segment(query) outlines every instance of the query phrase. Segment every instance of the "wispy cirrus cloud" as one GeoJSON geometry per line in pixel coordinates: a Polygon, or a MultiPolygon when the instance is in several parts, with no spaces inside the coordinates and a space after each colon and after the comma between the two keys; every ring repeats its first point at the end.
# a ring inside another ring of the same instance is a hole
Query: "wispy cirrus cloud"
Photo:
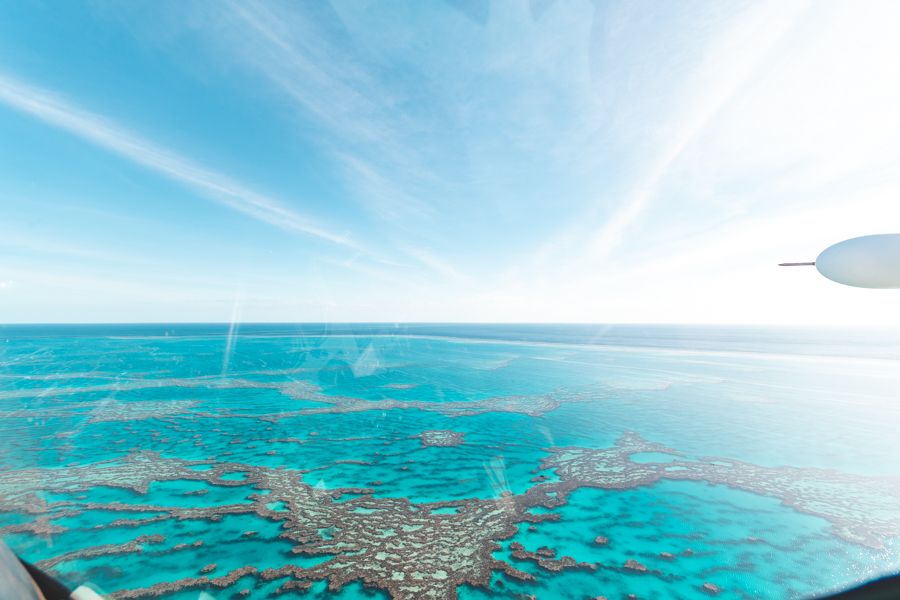
{"type": "Polygon", "coordinates": [[[65,256],[81,260],[88,260],[111,261],[123,260],[122,253],[105,252],[97,248],[75,243],[69,243],[55,239],[37,235],[33,233],[22,233],[14,229],[0,228],[0,249],[7,251],[22,252],[32,254],[65,256]]]}
{"type": "Polygon", "coordinates": [[[648,167],[634,182],[625,200],[604,221],[588,244],[588,255],[595,261],[603,260],[619,245],[626,232],[648,208],[658,194],[664,178],[685,151],[702,133],[709,123],[720,110],[754,74],[768,54],[807,7],[807,1],[789,3],[771,2],[755,6],[739,17],[735,25],[727,29],[710,43],[704,54],[704,59],[687,78],[679,107],[671,111],[664,125],[670,133],[656,155],[648,163],[648,167]]]}
{"type": "MultiPolygon", "coordinates": [[[[617,9],[611,14],[601,14],[598,7],[594,19],[612,23],[608,29],[594,28],[588,47],[598,46],[615,55],[633,59],[626,79],[616,72],[617,64],[600,62],[593,87],[572,88],[582,99],[574,104],[585,107],[579,121],[588,124],[582,144],[574,143],[578,136],[567,139],[567,144],[580,148],[588,171],[594,156],[604,156],[605,148],[614,142],[641,160],[615,163],[625,165],[612,187],[585,182],[588,197],[594,196],[570,221],[556,228],[537,244],[530,258],[531,276],[565,279],[609,269],[622,262],[623,251],[633,252],[633,239],[640,239],[642,248],[655,242],[659,216],[673,211],[667,199],[674,193],[685,194],[683,181],[675,181],[686,158],[698,146],[704,147],[704,137],[715,132],[722,111],[737,101],[745,87],[758,79],[777,57],[778,48],[810,4],[805,0],[788,3],[765,2],[737,11],[684,11],[698,21],[705,18],[716,25],[712,32],[700,30],[690,43],[680,40],[671,47],[681,53],[674,57],[657,55],[659,48],[646,49],[617,39],[630,37],[616,33],[616,28],[631,33],[639,20],[630,8],[617,9]],[[644,220],[655,221],[651,231],[640,229],[644,220]],[[629,239],[629,234],[639,230],[642,237],[629,239]],[[639,84],[644,88],[630,89],[639,84]]],[[[708,207],[707,216],[723,219],[715,207],[708,207]]],[[[672,235],[676,223],[670,222],[664,235],[672,235]]],[[[528,272],[530,268],[518,266],[518,270],[528,272]]]]}
{"type": "Polygon", "coordinates": [[[0,103],[30,115],[48,124],[62,129],[96,145],[191,188],[207,198],[245,214],[257,220],[289,231],[317,237],[339,245],[359,249],[347,235],[326,228],[268,195],[258,192],[226,175],[204,167],[190,159],[150,141],[105,117],[86,111],[50,92],[21,81],[9,75],[0,73],[0,103]]]}
{"type": "Polygon", "coordinates": [[[315,11],[281,3],[230,3],[215,7],[202,31],[218,50],[218,59],[227,58],[246,67],[266,80],[304,115],[323,128],[322,142],[343,171],[346,185],[353,190],[364,208],[377,217],[401,227],[408,225],[406,220],[432,217],[435,211],[417,194],[423,184],[434,181],[437,176],[422,158],[424,150],[421,138],[412,144],[410,139],[430,127],[411,114],[409,92],[401,83],[385,84],[383,74],[356,48],[353,36],[341,29],[338,18],[323,4],[315,11]]]}
{"type": "Polygon", "coordinates": [[[432,271],[440,276],[445,280],[458,285],[471,282],[471,278],[465,273],[461,271],[447,259],[425,248],[419,247],[406,246],[404,249],[405,253],[432,271]]]}

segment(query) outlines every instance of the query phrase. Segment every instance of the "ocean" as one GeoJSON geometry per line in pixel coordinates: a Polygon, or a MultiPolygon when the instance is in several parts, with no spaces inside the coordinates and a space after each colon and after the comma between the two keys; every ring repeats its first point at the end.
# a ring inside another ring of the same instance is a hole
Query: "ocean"
{"type": "Polygon", "coordinates": [[[755,327],[433,324],[147,324],[139,325],[0,325],[0,536],[11,549],[73,587],[82,584],[115,598],[567,598],[808,598],[900,569],[900,338],[899,332],[755,327]]]}

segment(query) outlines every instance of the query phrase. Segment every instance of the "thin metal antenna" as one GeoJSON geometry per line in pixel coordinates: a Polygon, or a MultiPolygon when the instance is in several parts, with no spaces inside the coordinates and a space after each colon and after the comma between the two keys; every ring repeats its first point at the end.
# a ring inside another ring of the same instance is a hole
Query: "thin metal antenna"
{"type": "Polygon", "coordinates": [[[789,262],[787,263],[779,263],[778,267],[779,266],[785,266],[789,267],[800,266],[815,266],[816,262],[789,262]]]}

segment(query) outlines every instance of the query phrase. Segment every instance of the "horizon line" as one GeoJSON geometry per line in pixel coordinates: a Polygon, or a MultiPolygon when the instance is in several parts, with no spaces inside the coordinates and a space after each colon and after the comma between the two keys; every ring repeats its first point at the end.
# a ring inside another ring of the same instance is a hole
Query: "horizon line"
{"type": "Polygon", "coordinates": [[[672,327],[685,326],[720,327],[761,327],[850,329],[900,329],[900,325],[813,324],[807,323],[788,324],[784,323],[739,323],[717,322],[642,322],[638,321],[616,322],[519,321],[515,322],[497,321],[240,321],[236,322],[224,321],[122,321],[118,322],[84,321],[73,321],[69,322],[22,322],[0,323],[0,327],[33,326],[138,326],[191,325],[221,326],[244,325],[358,325],[381,326],[434,326],[497,325],[520,326],[668,326],[672,327]]]}

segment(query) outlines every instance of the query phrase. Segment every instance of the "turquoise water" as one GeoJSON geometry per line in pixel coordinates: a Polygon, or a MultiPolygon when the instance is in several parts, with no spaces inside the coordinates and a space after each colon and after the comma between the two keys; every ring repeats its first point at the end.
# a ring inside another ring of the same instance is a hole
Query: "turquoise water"
{"type": "Polygon", "coordinates": [[[786,329],[562,326],[246,325],[233,332],[221,325],[0,326],[0,533],[9,547],[73,585],[85,583],[117,597],[216,598],[249,597],[395,598],[553,598],[628,597],[805,598],[900,568],[900,439],[900,337],[889,333],[819,332],[786,329]]]}

